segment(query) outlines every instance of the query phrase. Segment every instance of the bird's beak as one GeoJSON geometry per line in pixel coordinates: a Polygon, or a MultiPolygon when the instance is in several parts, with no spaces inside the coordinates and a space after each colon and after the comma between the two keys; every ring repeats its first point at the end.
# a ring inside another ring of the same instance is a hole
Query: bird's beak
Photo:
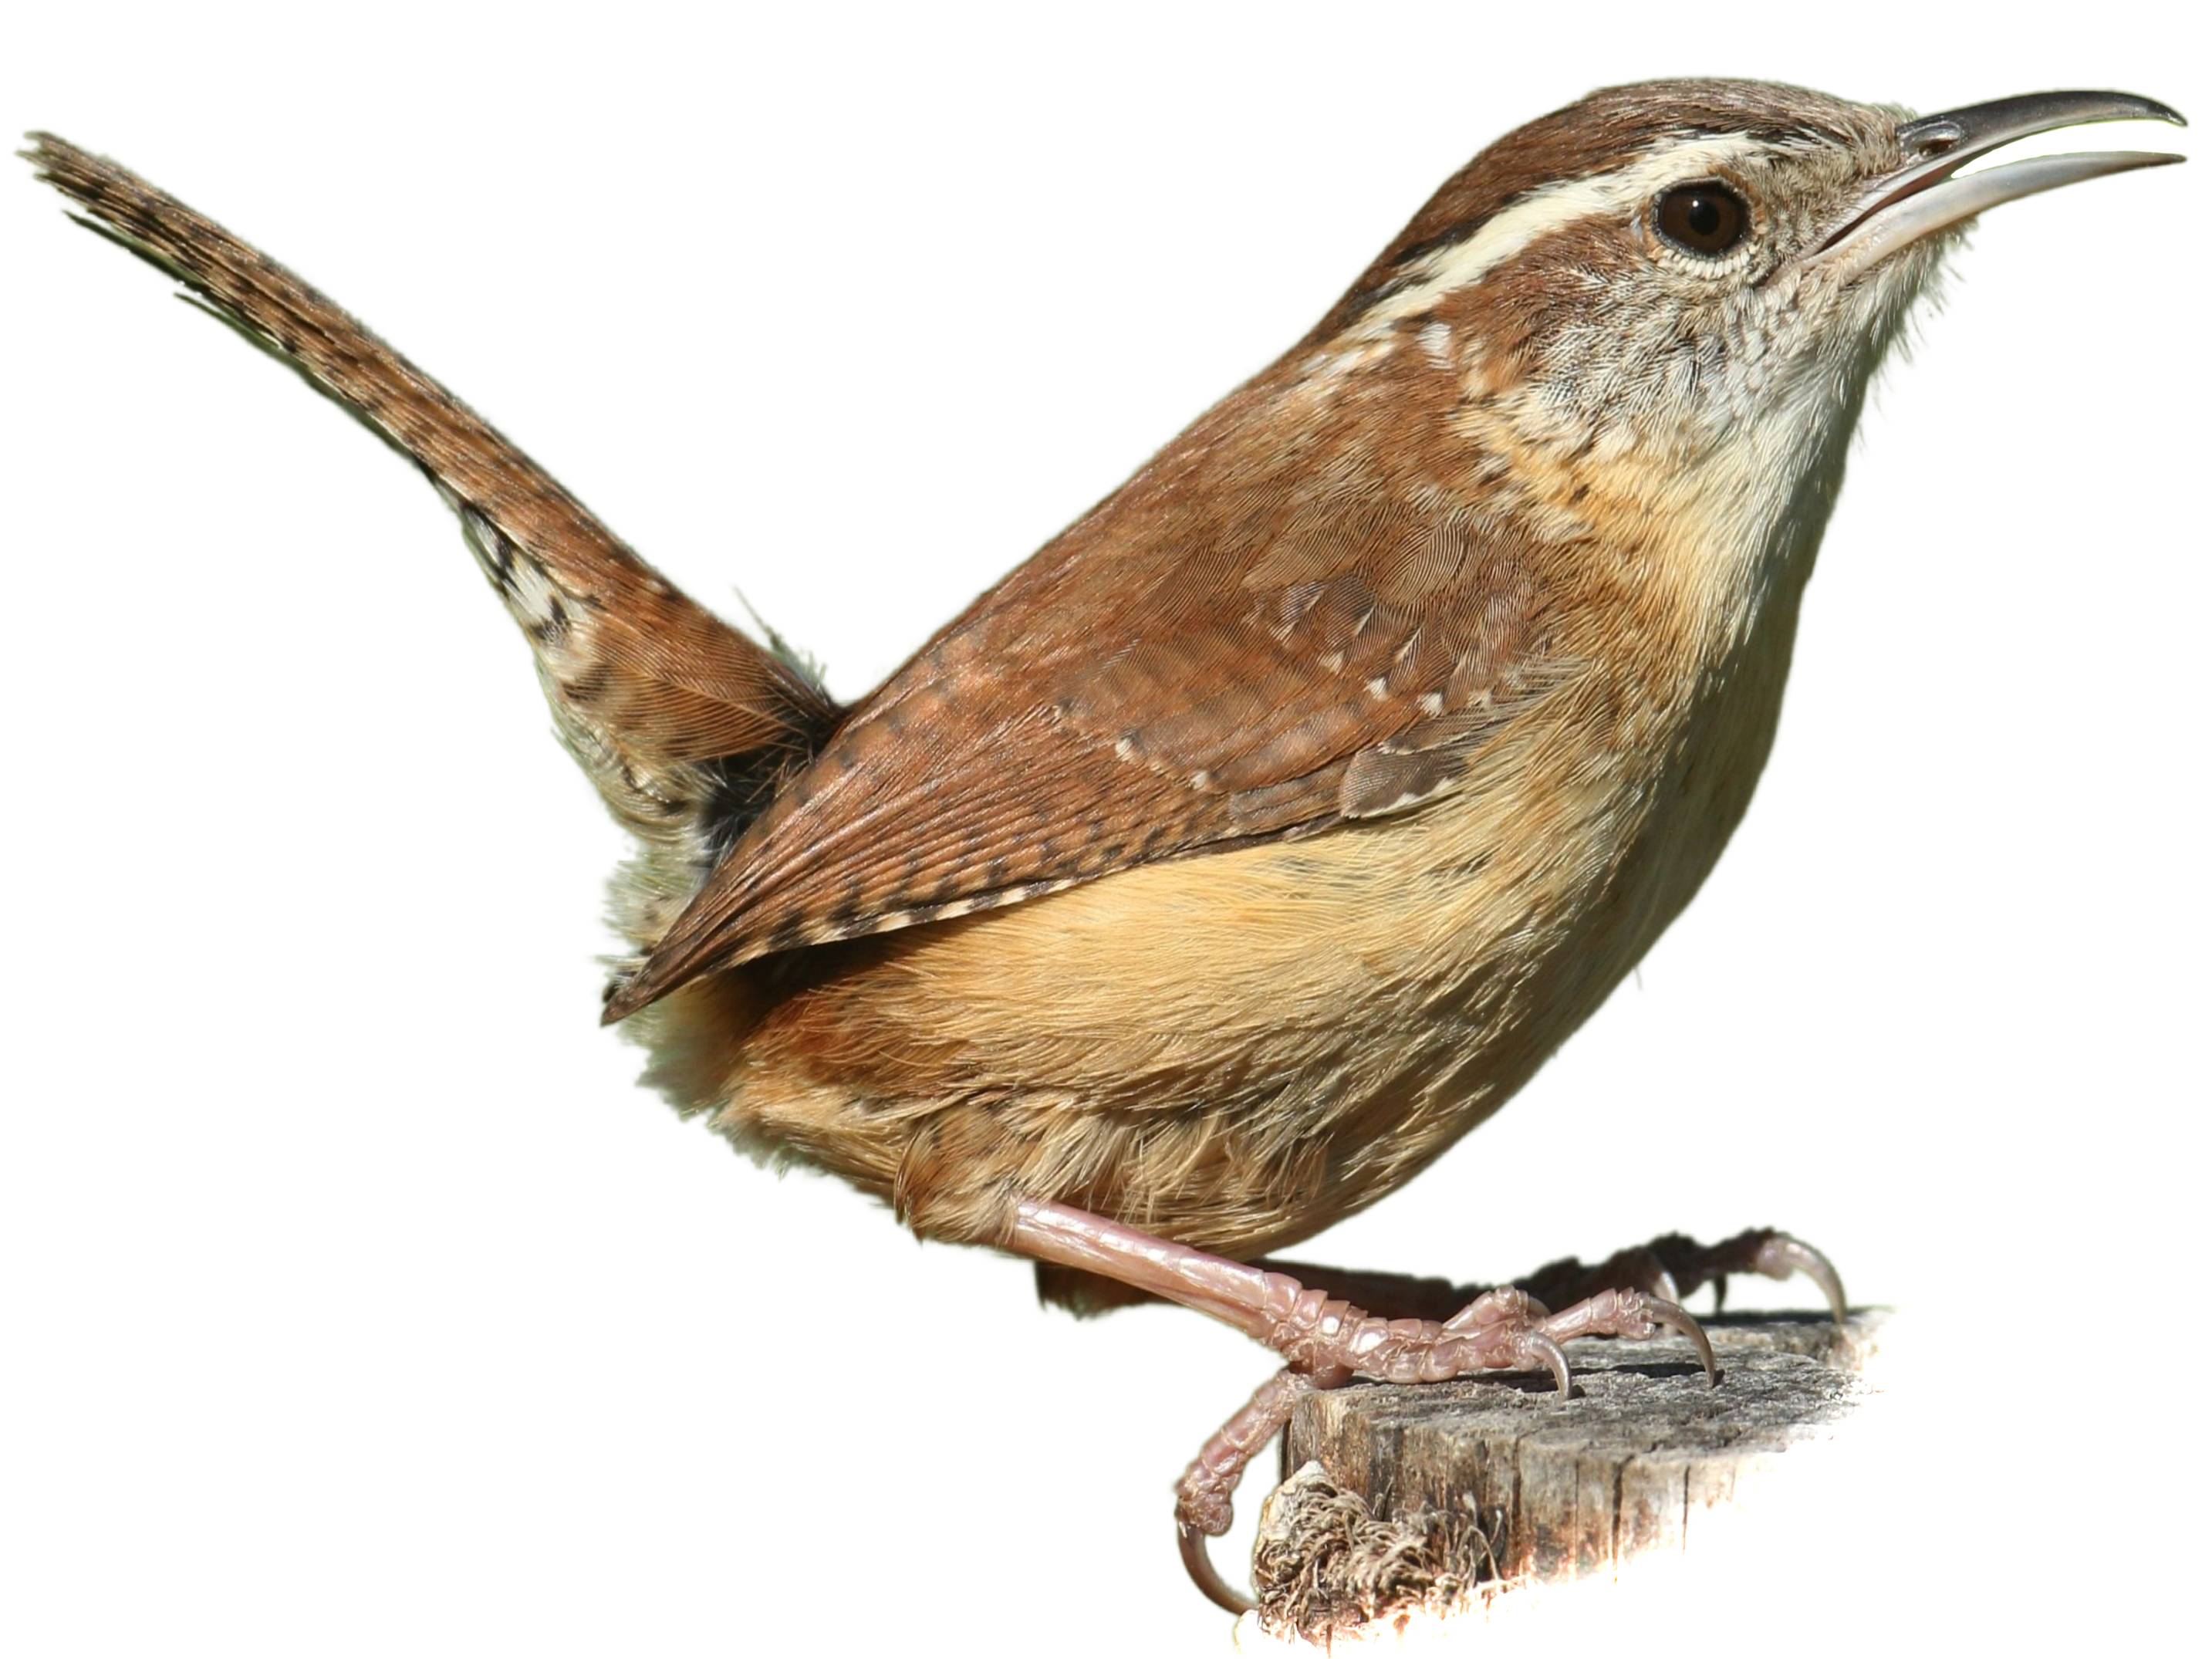
{"type": "Polygon", "coordinates": [[[1905,164],[1879,183],[1805,263],[1835,282],[1849,282],[1893,252],[2001,203],[2105,174],[2181,161],[2179,155],[2115,152],[2039,156],[1959,178],[1959,169],[2003,144],[2055,129],[2102,121],[2148,119],[2186,125],[2180,113],[2156,100],[2118,92],[2069,91],[2033,94],[1975,105],[1909,121],[1897,129],[1905,164]]]}

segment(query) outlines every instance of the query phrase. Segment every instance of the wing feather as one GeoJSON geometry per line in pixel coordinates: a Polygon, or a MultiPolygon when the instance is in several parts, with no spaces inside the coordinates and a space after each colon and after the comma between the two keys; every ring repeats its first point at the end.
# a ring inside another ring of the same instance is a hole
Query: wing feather
{"type": "Polygon", "coordinates": [[[701,974],[773,952],[906,927],[1025,899],[1140,864],[1326,830],[1348,820],[1409,810],[1446,795],[1491,736],[1564,674],[1549,635],[1550,609],[1527,534],[1510,517],[1405,477],[1356,441],[1323,437],[1267,452],[1232,398],[1144,473],[979,602],[854,712],[742,838],[641,971],[608,1004],[615,1019],[701,974]]]}

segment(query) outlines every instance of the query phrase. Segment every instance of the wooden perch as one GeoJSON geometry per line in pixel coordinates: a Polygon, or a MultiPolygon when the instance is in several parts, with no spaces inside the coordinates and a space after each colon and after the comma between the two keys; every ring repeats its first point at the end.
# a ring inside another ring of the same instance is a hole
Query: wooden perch
{"type": "Polygon", "coordinates": [[[1488,1377],[1419,1388],[1357,1384],[1303,1399],[1284,1437],[1285,1483],[1267,1501],[1255,1550],[1254,1580],[1264,1631],[1338,1638],[1418,1610],[1451,1617],[1530,1588],[1610,1578],[1635,1558],[1690,1553],[1701,1518],[1752,1502],[1781,1452],[1828,1434],[1870,1390],[1861,1372],[1874,1347],[1880,1316],[1861,1313],[1840,1328],[1824,1316],[1734,1316],[1706,1321],[1723,1374],[1715,1389],[1678,1340],[1575,1344],[1576,1398],[1559,1399],[1547,1377],[1488,1377]]]}

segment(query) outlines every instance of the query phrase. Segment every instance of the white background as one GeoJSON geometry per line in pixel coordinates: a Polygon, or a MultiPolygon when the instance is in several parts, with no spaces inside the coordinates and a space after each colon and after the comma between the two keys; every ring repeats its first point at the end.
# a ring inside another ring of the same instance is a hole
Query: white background
{"type": "MultiPolygon", "coordinates": [[[[554,744],[521,647],[422,480],[281,369],[167,298],[161,277],[71,228],[26,171],[0,180],[8,1024],[0,1146],[0,1649],[25,1654],[720,1653],[963,1641],[980,1651],[1225,1651],[1227,1624],[1186,1586],[1170,1547],[1170,1481],[1270,1360],[1198,1317],[1158,1309],[1085,1326],[1035,1307],[1023,1264],[933,1246],[828,1180],[765,1175],[632,1085],[636,1054],[596,1024],[600,884],[620,841],[554,744]]],[[[1443,176],[1492,137],[1602,82],[1682,72],[1755,74],[1927,108],[2057,85],[2120,86],[2212,109],[2182,15],[2106,3],[2048,31],[1785,6],[1686,24],[1668,9],[1160,9],[1121,4],[1082,17],[820,11],[804,22],[596,9],[588,22],[431,9],[43,8],[9,24],[0,116],[118,155],[291,264],[460,392],[692,592],[728,611],[733,583],[857,696],[943,619],[1308,326],[1443,176]]],[[[1608,1007],[1505,1113],[1403,1193],[1305,1249],[1310,1258],[1483,1277],[1683,1229],[1786,1224],[1835,1255],[1856,1297],[1902,1309],[1893,1490],[1792,1580],[1817,1630],[2154,1630],[2202,1570],[2204,769],[2206,163],[2000,209],[1874,407],[1810,596],[1787,717],[1763,793],[1711,887],[1608,1007]]],[[[2190,147],[2189,135],[2116,130],[2051,147],[2190,147]]]]}

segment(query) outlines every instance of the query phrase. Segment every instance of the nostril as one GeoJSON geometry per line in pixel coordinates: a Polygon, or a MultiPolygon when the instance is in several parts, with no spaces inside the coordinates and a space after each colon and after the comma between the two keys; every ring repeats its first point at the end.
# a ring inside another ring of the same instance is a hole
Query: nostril
{"type": "Polygon", "coordinates": [[[1957,121],[1943,117],[1935,117],[1906,124],[1898,130],[1898,137],[1901,147],[1907,152],[1928,155],[1940,155],[1956,146],[1964,138],[1964,129],[1957,121]]]}

